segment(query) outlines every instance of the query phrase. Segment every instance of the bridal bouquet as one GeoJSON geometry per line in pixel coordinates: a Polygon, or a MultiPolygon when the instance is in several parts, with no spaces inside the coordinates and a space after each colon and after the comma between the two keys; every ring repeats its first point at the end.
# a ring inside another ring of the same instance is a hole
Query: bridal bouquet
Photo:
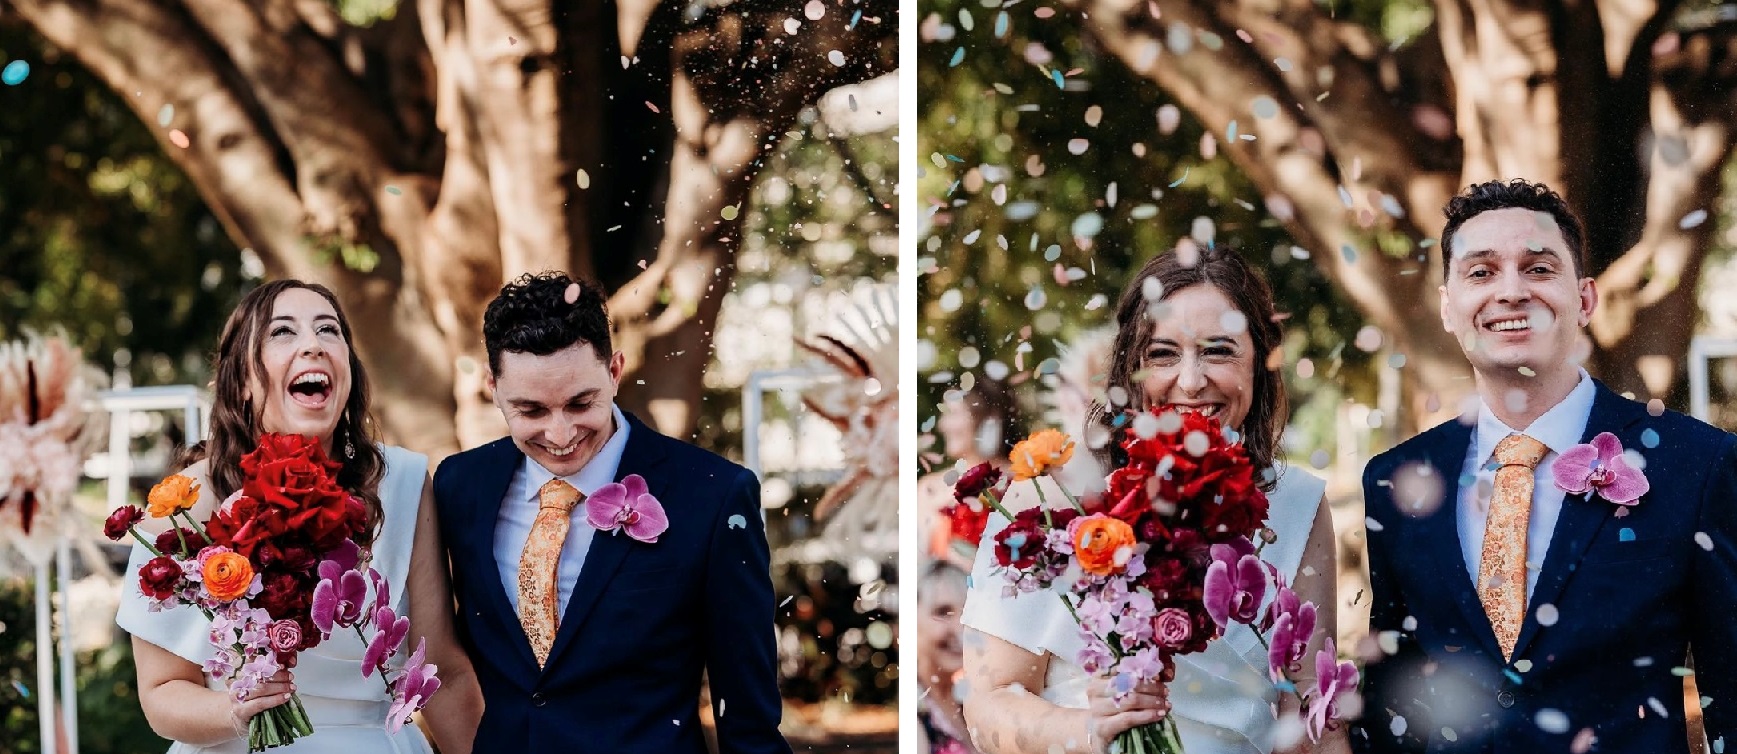
{"type": "MultiPolygon", "coordinates": [[[[245,482],[202,526],[188,512],[199,498],[199,484],[180,474],[165,478],[149,492],[147,512],[131,505],[116,510],[104,524],[105,534],[114,541],[131,534],[156,556],[139,569],[139,585],[154,612],[190,604],[211,619],[209,639],[216,652],[203,666],[213,680],[228,679],[232,694],[241,699],[282,668],[294,668],[298,652],[316,646],[337,628],[353,628],[367,647],[361,676],[378,671],[392,700],[387,727],[396,732],[439,686],[435,666],[423,664],[425,647],[419,644],[405,667],[388,678],[388,660],[401,648],[408,631],[408,619],[394,614],[387,582],[369,563],[369,553],[356,543],[369,524],[365,504],[339,487],[333,477],[338,467],[312,438],[267,433],[256,450],[240,460],[245,482]],[[136,526],[147,514],[169,520],[169,529],[149,539],[136,526]]],[[[249,723],[249,752],[286,745],[314,732],[298,694],[288,702],[255,716],[249,723]]]]}
{"type": "MultiPolygon", "coordinates": [[[[1297,695],[1308,714],[1307,732],[1316,740],[1337,715],[1337,696],[1356,687],[1357,673],[1352,663],[1338,663],[1331,642],[1315,658],[1319,677],[1312,694],[1300,693],[1293,681],[1314,630],[1315,605],[1300,602],[1273,567],[1260,559],[1256,539],[1274,541],[1265,524],[1269,507],[1245,448],[1212,418],[1196,413],[1157,409],[1135,416],[1120,443],[1130,460],[1109,475],[1106,496],[1087,507],[1064,489],[1070,508],[1052,510],[1037,486],[1042,505],[1012,515],[1002,505],[987,475],[965,474],[955,494],[976,496],[1009,519],[1010,524],[994,536],[994,560],[1008,597],[1046,590],[1060,581],[1065,590],[1061,599],[1078,624],[1083,646],[1076,661],[1088,674],[1112,673],[1114,688],[1127,695],[1139,684],[1162,678],[1176,655],[1202,652],[1233,621],[1251,625],[1269,650],[1270,675],[1276,686],[1297,695]]],[[[1014,478],[1020,482],[1047,475],[1071,459],[1074,444],[1060,432],[1045,429],[1015,446],[1012,456],[1014,478]]],[[[1125,754],[1174,753],[1183,751],[1173,720],[1167,719],[1120,734],[1112,750],[1125,754]]]]}

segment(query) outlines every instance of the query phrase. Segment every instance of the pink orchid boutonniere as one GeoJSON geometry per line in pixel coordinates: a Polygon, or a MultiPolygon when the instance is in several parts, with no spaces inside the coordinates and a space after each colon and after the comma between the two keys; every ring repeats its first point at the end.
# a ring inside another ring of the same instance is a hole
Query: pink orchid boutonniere
{"type": "Polygon", "coordinates": [[[635,540],[653,544],[668,527],[668,518],[660,503],[649,491],[645,479],[633,473],[621,481],[603,486],[586,499],[588,522],[599,531],[612,533],[622,531],[635,540]]]}
{"type": "Polygon", "coordinates": [[[1553,477],[1557,486],[1570,494],[1589,494],[1594,492],[1620,507],[1615,514],[1619,517],[1626,516],[1629,510],[1650,488],[1649,482],[1641,471],[1628,463],[1624,456],[1624,450],[1615,435],[1606,432],[1598,434],[1589,444],[1577,445],[1562,453],[1553,466],[1553,477]]]}

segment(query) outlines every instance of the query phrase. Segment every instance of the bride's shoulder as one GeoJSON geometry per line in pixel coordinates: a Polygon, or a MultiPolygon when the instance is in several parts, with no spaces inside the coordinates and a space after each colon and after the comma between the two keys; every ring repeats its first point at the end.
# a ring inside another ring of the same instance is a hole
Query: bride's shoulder
{"type": "Polygon", "coordinates": [[[1317,501],[1324,495],[1326,488],[1326,479],[1296,465],[1281,463],[1275,470],[1277,477],[1273,496],[1288,499],[1307,499],[1317,501]]]}
{"type": "Polygon", "coordinates": [[[397,471],[410,472],[414,475],[419,476],[427,472],[429,456],[403,447],[382,444],[378,446],[385,462],[387,474],[397,471]]]}

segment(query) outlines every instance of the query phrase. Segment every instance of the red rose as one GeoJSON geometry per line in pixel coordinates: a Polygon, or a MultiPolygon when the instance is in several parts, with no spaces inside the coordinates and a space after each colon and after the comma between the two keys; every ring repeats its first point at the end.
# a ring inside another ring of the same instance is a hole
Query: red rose
{"type": "Polygon", "coordinates": [[[311,606],[312,586],[295,573],[274,572],[264,576],[262,592],[252,600],[252,604],[267,611],[272,617],[282,619],[306,613],[311,606]]]}
{"type": "Polygon", "coordinates": [[[138,506],[126,505],[113,511],[105,521],[103,529],[105,536],[113,541],[118,541],[127,536],[132,526],[143,519],[144,513],[138,506]]]}
{"type": "Polygon", "coordinates": [[[172,597],[183,576],[183,568],[170,556],[158,556],[149,561],[140,568],[140,581],[141,591],[147,596],[160,600],[172,597]]]}

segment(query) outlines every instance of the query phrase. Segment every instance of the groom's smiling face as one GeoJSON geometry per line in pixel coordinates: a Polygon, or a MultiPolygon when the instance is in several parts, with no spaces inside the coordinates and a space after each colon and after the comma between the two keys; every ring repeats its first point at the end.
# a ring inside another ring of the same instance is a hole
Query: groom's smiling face
{"type": "Polygon", "coordinates": [[[1441,293],[1441,315],[1445,329],[1456,336],[1475,370],[1490,376],[1550,376],[1578,370],[1575,355],[1582,328],[1589,322],[1597,300],[1594,282],[1575,267],[1574,255],[1551,215],[1522,208],[1504,208],[1483,212],[1466,221],[1453,237],[1452,258],[1441,293]]]}
{"type": "Polygon", "coordinates": [[[598,350],[588,343],[582,342],[545,356],[511,350],[500,353],[500,369],[487,379],[497,406],[503,413],[516,447],[556,476],[567,476],[579,472],[601,449],[615,430],[612,410],[624,364],[624,356],[616,351],[606,360],[599,358],[598,350]]]}

